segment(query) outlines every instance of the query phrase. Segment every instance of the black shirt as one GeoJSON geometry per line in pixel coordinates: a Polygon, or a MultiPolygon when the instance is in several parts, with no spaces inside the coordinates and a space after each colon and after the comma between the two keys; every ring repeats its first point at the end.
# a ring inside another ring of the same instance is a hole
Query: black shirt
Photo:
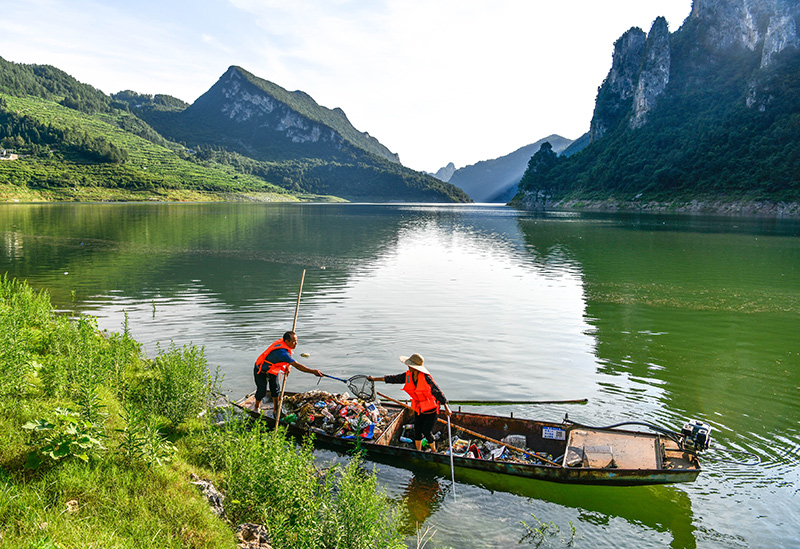
{"type": "MultiPolygon", "coordinates": [[[[447,400],[437,385],[429,374],[423,374],[431,389],[431,393],[438,402],[443,405],[447,403],[447,400]]],[[[383,377],[386,384],[405,384],[407,371],[402,373],[394,375],[390,375],[383,377]]]]}

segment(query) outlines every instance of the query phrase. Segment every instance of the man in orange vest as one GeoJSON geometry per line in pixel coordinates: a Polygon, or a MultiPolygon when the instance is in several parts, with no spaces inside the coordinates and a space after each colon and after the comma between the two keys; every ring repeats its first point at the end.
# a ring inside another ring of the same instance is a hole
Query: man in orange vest
{"type": "Polygon", "coordinates": [[[272,397],[275,416],[278,412],[278,403],[281,392],[281,388],[278,381],[278,374],[283,371],[285,376],[293,365],[300,371],[313,374],[320,378],[323,374],[320,370],[308,368],[295,360],[292,356],[292,351],[297,345],[297,335],[292,331],[286,331],[282,338],[271,344],[257,359],[254,366],[254,376],[256,387],[254,411],[260,411],[261,402],[266,394],[268,385],[272,397]]]}
{"type": "Polygon", "coordinates": [[[411,408],[415,411],[414,436],[416,450],[422,450],[422,438],[426,439],[430,445],[432,451],[436,452],[435,443],[432,433],[432,429],[437,419],[440,405],[444,405],[447,415],[451,416],[451,411],[445,397],[432,378],[424,363],[423,357],[415,353],[409,357],[401,356],[400,361],[407,365],[410,370],[400,374],[378,377],[368,376],[371,381],[383,381],[390,384],[397,384],[404,383],[403,389],[411,398],[411,408]]]}

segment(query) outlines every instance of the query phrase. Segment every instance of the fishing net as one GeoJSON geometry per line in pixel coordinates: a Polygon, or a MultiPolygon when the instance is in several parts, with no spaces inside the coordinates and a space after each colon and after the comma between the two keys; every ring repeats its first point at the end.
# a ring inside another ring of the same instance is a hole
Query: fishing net
{"type": "Polygon", "coordinates": [[[357,375],[349,378],[346,382],[349,390],[359,399],[366,401],[372,401],[376,399],[375,387],[374,382],[364,375],[357,375]]]}

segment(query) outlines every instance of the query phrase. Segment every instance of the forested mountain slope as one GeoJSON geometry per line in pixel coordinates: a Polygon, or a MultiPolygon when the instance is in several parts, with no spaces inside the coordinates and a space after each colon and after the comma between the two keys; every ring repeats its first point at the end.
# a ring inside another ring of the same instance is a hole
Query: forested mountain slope
{"type": "Polygon", "coordinates": [[[362,201],[470,201],[458,188],[402,166],[395,155],[372,137],[353,128],[342,109],[325,109],[303,92],[290,92],[234,66],[192,106],[168,95],[144,95],[128,90],[109,96],[51,66],[15,64],[0,58],[0,147],[15,153],[16,160],[0,163],[0,196],[54,199],[132,199],[131,193],[150,193],[139,199],[179,198],[182,192],[194,200],[198,193],[280,200],[300,198],[317,199],[331,196],[362,201]]]}
{"type": "Polygon", "coordinates": [[[786,0],[694,0],[692,13],[678,30],[670,35],[665,19],[657,18],[648,34],[637,28],[629,29],[614,45],[612,68],[598,92],[590,133],[591,145],[571,157],[555,157],[546,151],[532,159],[514,202],[531,206],[587,200],[607,200],[665,202],[690,199],[792,201],[800,200],[800,40],[797,29],[800,16],[800,4],[786,0]]]}

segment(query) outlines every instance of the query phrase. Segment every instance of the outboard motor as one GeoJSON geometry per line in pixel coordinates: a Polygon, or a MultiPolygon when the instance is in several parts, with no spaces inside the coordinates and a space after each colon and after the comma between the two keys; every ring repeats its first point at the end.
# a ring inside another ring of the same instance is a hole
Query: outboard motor
{"type": "Polygon", "coordinates": [[[695,419],[688,421],[682,428],[681,433],[683,440],[683,445],[685,449],[697,452],[703,451],[708,449],[711,439],[711,426],[695,419]]]}

